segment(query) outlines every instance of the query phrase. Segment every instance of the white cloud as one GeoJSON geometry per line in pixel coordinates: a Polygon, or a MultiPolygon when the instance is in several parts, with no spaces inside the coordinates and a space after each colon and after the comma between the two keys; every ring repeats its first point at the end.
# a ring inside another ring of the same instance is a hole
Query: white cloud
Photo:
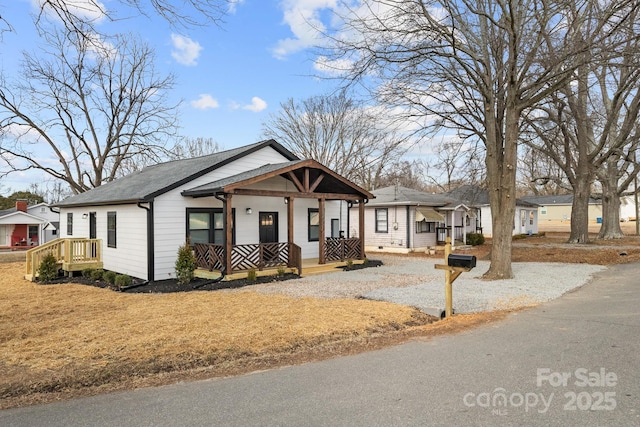
{"type": "Polygon", "coordinates": [[[349,59],[332,60],[324,56],[319,56],[314,63],[314,69],[326,75],[331,76],[337,77],[342,75],[351,69],[353,65],[353,61],[349,59]]]}
{"type": "Polygon", "coordinates": [[[242,107],[243,109],[248,110],[254,112],[259,112],[265,110],[267,107],[267,102],[262,99],[258,97],[252,97],[252,101],[251,104],[246,105],[242,107]]]}
{"type": "MultiPolygon", "coordinates": [[[[106,16],[105,12],[107,10],[103,3],[97,0],[64,0],[61,2],[52,2],[55,4],[63,4],[70,13],[82,19],[86,19],[96,23],[101,22],[106,16]]],[[[59,19],[59,13],[52,10],[51,1],[43,0],[31,0],[32,5],[38,10],[43,10],[47,16],[59,19]]]]}
{"type": "Polygon", "coordinates": [[[214,109],[219,107],[218,101],[209,94],[200,94],[199,98],[190,102],[191,106],[197,109],[203,110],[210,109],[214,109]]]}
{"type": "Polygon", "coordinates": [[[199,43],[187,37],[172,33],[171,36],[173,48],[171,55],[180,64],[188,66],[193,66],[197,65],[197,60],[203,47],[199,43]]]}
{"type": "Polygon", "coordinates": [[[275,57],[279,59],[283,59],[288,55],[317,45],[321,43],[323,39],[322,35],[326,30],[326,25],[332,18],[323,17],[323,13],[333,14],[333,11],[337,10],[340,2],[336,0],[286,0],[282,3],[283,13],[283,22],[288,25],[294,37],[279,40],[277,44],[272,50],[275,57]]]}
{"type": "Polygon", "coordinates": [[[245,0],[229,0],[228,7],[228,12],[231,14],[235,14],[237,7],[243,4],[245,0]]]}

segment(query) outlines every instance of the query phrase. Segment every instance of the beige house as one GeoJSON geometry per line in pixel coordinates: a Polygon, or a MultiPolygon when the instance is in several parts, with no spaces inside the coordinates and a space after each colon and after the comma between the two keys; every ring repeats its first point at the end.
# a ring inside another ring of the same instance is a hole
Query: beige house
{"type": "MultiPolygon", "coordinates": [[[[550,221],[570,221],[572,208],[573,195],[569,194],[565,195],[526,196],[521,199],[539,205],[538,210],[538,214],[539,222],[550,221]]],[[[602,207],[601,202],[590,198],[588,212],[588,217],[590,222],[597,222],[598,218],[602,219],[602,207]]]]}

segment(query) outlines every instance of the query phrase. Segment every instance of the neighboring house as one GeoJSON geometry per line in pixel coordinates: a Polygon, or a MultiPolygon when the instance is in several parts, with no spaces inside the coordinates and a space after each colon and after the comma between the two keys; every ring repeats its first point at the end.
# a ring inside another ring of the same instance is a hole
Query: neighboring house
{"type": "MultiPolygon", "coordinates": [[[[488,191],[479,187],[470,185],[464,185],[445,194],[456,199],[460,200],[469,206],[478,209],[479,226],[483,234],[487,237],[492,237],[492,219],[488,191]]],[[[514,220],[513,235],[526,234],[538,234],[538,205],[523,198],[517,198],[516,202],[514,220]]]]}
{"type": "Polygon", "coordinates": [[[41,203],[29,206],[26,200],[17,200],[15,208],[0,211],[0,247],[10,248],[36,246],[56,238],[57,231],[53,229],[54,224],[60,219],[58,213],[52,211],[46,203],[41,203]]]}
{"type": "MultiPolygon", "coordinates": [[[[432,194],[403,187],[391,186],[372,191],[375,198],[365,205],[365,251],[370,252],[382,251],[405,253],[425,250],[445,243],[446,237],[452,237],[452,245],[466,243],[466,233],[475,232],[477,228],[475,211],[456,199],[440,194],[432,194]]],[[[350,222],[349,237],[358,237],[358,230],[353,226],[358,209],[351,209],[352,218],[350,222]]]]}
{"type": "MultiPolygon", "coordinates": [[[[338,239],[349,226],[347,205],[356,203],[362,206],[373,195],[313,160],[301,160],[274,140],[268,140],[250,145],[201,157],[173,161],[152,166],[86,192],[70,197],[55,205],[60,211],[59,238],[77,238],[100,239],[102,263],[105,269],[149,281],[174,278],[178,248],[188,240],[194,247],[200,267],[218,271],[225,275],[235,271],[279,265],[283,262],[300,267],[302,259],[317,259],[320,264],[345,256],[349,244],[349,258],[364,259],[364,246],[359,239],[338,239]]],[[[363,224],[363,210],[358,223],[363,224]]]]}
{"type": "Polygon", "coordinates": [[[636,220],[637,212],[636,207],[635,196],[622,196],[620,199],[620,217],[621,221],[625,221],[636,220]]]}
{"type": "MultiPolygon", "coordinates": [[[[571,217],[573,198],[573,194],[567,194],[563,195],[526,196],[521,199],[538,205],[539,221],[570,221],[571,217]]],[[[594,199],[590,199],[588,209],[588,217],[590,221],[596,222],[598,218],[602,218],[602,207],[601,202],[594,199]]]]}

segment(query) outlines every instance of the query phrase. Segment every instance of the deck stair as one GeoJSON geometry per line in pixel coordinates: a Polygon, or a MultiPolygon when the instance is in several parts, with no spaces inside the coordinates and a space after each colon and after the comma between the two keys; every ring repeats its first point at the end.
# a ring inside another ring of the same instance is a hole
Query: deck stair
{"type": "Polygon", "coordinates": [[[81,271],[88,268],[103,268],[101,245],[101,239],[73,238],[59,238],[28,250],[26,253],[26,264],[25,279],[32,281],[36,279],[38,268],[46,255],[53,254],[57,261],[59,266],[65,273],[72,274],[76,271],[81,271]]]}

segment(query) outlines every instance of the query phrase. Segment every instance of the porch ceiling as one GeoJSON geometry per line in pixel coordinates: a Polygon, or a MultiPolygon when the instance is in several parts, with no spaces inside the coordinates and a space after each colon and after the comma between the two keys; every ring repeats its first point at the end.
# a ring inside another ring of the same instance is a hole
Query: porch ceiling
{"type": "Polygon", "coordinates": [[[352,200],[363,200],[375,198],[372,194],[314,160],[298,160],[279,164],[270,164],[245,172],[183,191],[181,195],[192,197],[204,197],[222,194],[256,195],[280,197],[285,196],[298,197],[352,200]],[[292,182],[297,191],[283,191],[261,190],[246,188],[249,186],[277,176],[279,176],[292,182]]]}

